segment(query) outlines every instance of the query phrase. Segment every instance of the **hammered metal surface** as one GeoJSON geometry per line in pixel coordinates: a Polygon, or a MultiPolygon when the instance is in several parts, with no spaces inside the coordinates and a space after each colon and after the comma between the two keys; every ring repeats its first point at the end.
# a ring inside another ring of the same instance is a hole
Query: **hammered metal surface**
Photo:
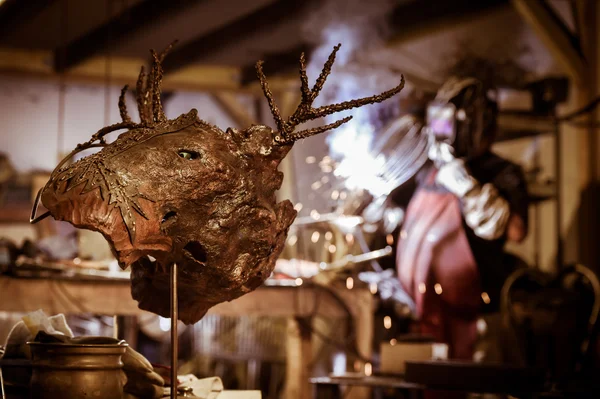
{"type": "Polygon", "coordinates": [[[179,316],[184,323],[195,323],[215,304],[234,299],[257,288],[270,275],[283,248],[288,229],[297,214],[290,201],[276,202],[275,192],[281,187],[283,174],[276,169],[296,140],[336,127],[348,119],[308,131],[293,133],[294,127],[300,123],[339,111],[385,100],[400,91],[404,83],[380,95],[314,109],[312,105],[333,64],[336,48],[312,90],[306,84],[303,56],[301,61],[302,101],[297,110],[286,122],[281,119],[259,65],[259,76],[279,130],[261,125],[254,125],[244,130],[228,129],[224,131],[199,119],[196,109],[171,121],[165,117],[160,100],[161,63],[166,51],[159,55],[153,52],[153,66],[148,76],[142,71],[135,90],[141,123],[131,122],[125,103],[125,87],[119,100],[122,122],[102,129],[87,142],[79,145],[67,158],[84,149],[102,147],[100,151],[64,168],[64,160],[52,174],[41,195],[41,201],[55,219],[67,221],[78,227],[101,232],[109,242],[121,268],[132,267],[132,294],[141,308],[169,318],[169,267],[176,261],[179,267],[179,316]],[[105,143],[104,135],[119,129],[129,129],[110,144],[105,143]]]}

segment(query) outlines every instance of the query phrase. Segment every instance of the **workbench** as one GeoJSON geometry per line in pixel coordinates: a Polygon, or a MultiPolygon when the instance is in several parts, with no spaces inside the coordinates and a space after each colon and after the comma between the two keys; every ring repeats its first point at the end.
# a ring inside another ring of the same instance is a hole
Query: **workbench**
{"type": "MultiPolygon", "coordinates": [[[[351,313],[354,321],[357,349],[364,357],[370,357],[372,353],[374,298],[367,289],[345,289],[333,288],[329,295],[315,295],[319,287],[307,283],[299,286],[266,285],[233,301],[219,304],[209,310],[209,314],[233,316],[247,315],[281,317],[286,317],[290,320],[288,329],[285,397],[290,399],[311,397],[310,374],[311,352],[311,336],[304,334],[296,322],[297,318],[311,316],[318,300],[318,315],[334,320],[347,318],[347,309],[351,313]]],[[[137,303],[131,296],[129,279],[36,278],[20,278],[0,276],[0,311],[11,312],[28,312],[42,309],[48,315],[63,313],[67,314],[86,313],[101,315],[139,315],[147,312],[138,308],[137,303]]],[[[365,393],[357,390],[351,397],[364,397],[365,393]]]]}

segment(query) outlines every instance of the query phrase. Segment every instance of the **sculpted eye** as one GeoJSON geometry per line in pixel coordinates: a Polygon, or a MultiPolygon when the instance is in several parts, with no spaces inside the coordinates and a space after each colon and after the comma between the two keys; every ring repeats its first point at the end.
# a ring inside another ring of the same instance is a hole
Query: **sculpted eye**
{"type": "Polygon", "coordinates": [[[200,154],[197,152],[192,151],[188,150],[180,150],[178,153],[179,156],[187,160],[194,160],[200,158],[200,154]]]}

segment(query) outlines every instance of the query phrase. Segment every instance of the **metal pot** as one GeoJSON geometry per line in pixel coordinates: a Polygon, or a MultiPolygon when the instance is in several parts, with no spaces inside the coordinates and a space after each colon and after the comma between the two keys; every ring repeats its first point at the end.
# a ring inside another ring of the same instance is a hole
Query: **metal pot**
{"type": "Polygon", "coordinates": [[[54,399],[58,398],[79,399],[118,399],[123,397],[123,388],[127,380],[123,368],[122,356],[126,352],[127,343],[109,344],[98,343],[87,344],[42,343],[30,342],[33,372],[30,384],[30,399],[54,399]]]}

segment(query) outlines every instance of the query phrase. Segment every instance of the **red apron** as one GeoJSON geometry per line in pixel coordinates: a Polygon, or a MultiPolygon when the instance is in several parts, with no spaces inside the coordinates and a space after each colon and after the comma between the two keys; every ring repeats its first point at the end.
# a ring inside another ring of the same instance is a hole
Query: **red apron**
{"type": "Polygon", "coordinates": [[[408,294],[414,299],[421,332],[449,345],[449,357],[453,359],[472,360],[476,338],[476,322],[481,303],[481,287],[478,269],[464,229],[459,199],[454,195],[434,185],[436,169],[427,176],[425,185],[417,190],[406,211],[405,218],[398,242],[397,259],[396,263],[401,284],[408,294]]]}

